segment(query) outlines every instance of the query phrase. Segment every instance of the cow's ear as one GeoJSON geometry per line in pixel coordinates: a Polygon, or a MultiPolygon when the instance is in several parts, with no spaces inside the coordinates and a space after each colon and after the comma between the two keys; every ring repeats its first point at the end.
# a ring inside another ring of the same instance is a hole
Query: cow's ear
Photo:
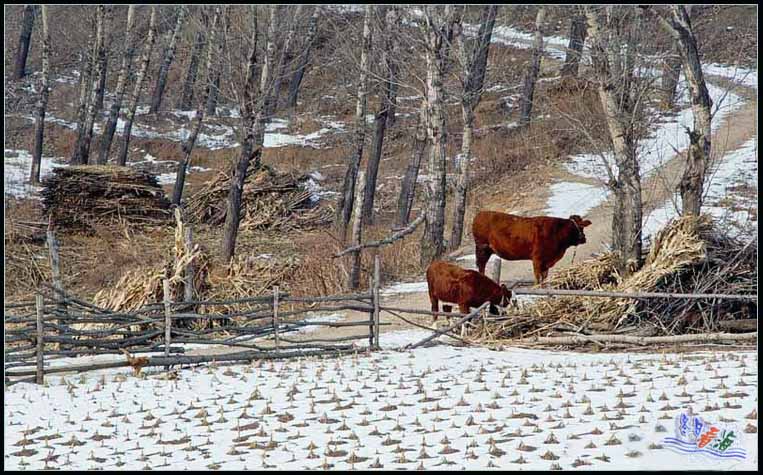
{"type": "Polygon", "coordinates": [[[586,227],[592,224],[593,223],[589,220],[585,220],[579,223],[581,227],[586,227]]]}
{"type": "Polygon", "coordinates": [[[582,218],[578,215],[570,215],[569,219],[576,222],[580,222],[582,218]]]}

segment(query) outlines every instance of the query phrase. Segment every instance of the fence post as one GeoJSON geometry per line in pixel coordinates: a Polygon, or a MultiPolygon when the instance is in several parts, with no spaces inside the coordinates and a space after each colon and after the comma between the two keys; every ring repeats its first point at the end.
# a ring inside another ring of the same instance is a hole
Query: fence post
{"type": "Polygon", "coordinates": [[[500,285],[502,259],[498,256],[496,254],[492,272],[492,280],[496,283],[500,285]]]}
{"type": "Polygon", "coordinates": [[[374,340],[374,348],[378,350],[380,347],[379,341],[380,327],[380,258],[377,251],[374,257],[374,267],[373,286],[372,290],[373,296],[373,300],[374,340]]]}
{"type": "Polygon", "coordinates": [[[274,285],[273,292],[273,320],[272,320],[274,331],[274,337],[275,347],[277,351],[279,347],[278,324],[278,316],[279,294],[279,287],[274,285]]]}
{"type": "Polygon", "coordinates": [[[374,301],[374,295],[373,290],[374,284],[373,279],[373,275],[368,277],[368,287],[372,302],[371,309],[369,312],[369,351],[374,349],[375,337],[375,321],[374,308],[375,310],[374,301]]]}
{"type": "MultiPolygon", "coordinates": [[[[169,353],[171,341],[171,305],[170,284],[169,279],[164,278],[163,283],[164,303],[165,311],[165,346],[164,351],[165,357],[169,357],[169,353]]],[[[165,366],[165,370],[169,370],[169,366],[165,366]]]]}
{"type": "MultiPolygon", "coordinates": [[[[46,233],[47,243],[49,251],[49,262],[50,264],[55,297],[57,302],[56,306],[61,315],[65,315],[67,310],[66,304],[64,300],[63,290],[63,285],[61,277],[59,251],[59,243],[55,236],[52,223],[49,219],[48,227],[46,233]]],[[[57,333],[62,336],[66,333],[60,328],[57,333]]],[[[63,344],[59,343],[57,348],[66,348],[63,344]]],[[[62,325],[65,323],[59,319],[57,324],[62,325]]]]}
{"type": "Polygon", "coordinates": [[[44,384],[44,333],[43,324],[44,304],[42,294],[36,294],[37,332],[36,366],[36,384],[44,384]]]}
{"type": "MultiPolygon", "coordinates": [[[[185,270],[184,291],[184,299],[187,301],[193,301],[194,270],[194,266],[192,262],[187,265],[185,270]]],[[[192,230],[190,227],[186,227],[184,231],[184,238],[186,251],[190,253],[193,249],[192,234],[192,230]]]]}

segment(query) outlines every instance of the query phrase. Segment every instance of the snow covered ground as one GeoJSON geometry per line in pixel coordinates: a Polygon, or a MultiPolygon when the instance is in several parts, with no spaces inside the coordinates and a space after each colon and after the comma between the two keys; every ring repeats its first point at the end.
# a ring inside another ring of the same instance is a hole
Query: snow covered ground
{"type": "MultiPolygon", "coordinates": [[[[757,355],[733,350],[690,354],[585,354],[513,349],[503,351],[435,346],[405,352],[389,351],[327,359],[307,359],[179,370],[177,380],[162,379],[157,369],[138,379],[126,370],[48,378],[48,386],[20,383],[5,390],[5,468],[10,469],[226,469],[424,469],[443,470],[498,468],[539,470],[580,468],[620,470],[754,469],[758,466],[757,433],[748,433],[758,422],[751,417],[757,406],[757,355]],[[739,441],[734,453],[744,453],[744,458],[720,459],[671,451],[663,439],[675,436],[675,418],[690,408],[708,422],[737,426],[739,441]]],[[[427,331],[382,334],[381,343],[397,345],[419,340],[427,331]]]]}
{"type": "MultiPolygon", "coordinates": [[[[36,197],[35,193],[39,191],[40,187],[33,187],[30,183],[32,156],[30,152],[25,150],[8,149],[4,149],[4,195],[19,198],[30,196],[36,197]]],[[[55,167],[66,166],[62,158],[42,156],[41,159],[41,171],[40,176],[42,180],[49,175],[55,167]]]]}

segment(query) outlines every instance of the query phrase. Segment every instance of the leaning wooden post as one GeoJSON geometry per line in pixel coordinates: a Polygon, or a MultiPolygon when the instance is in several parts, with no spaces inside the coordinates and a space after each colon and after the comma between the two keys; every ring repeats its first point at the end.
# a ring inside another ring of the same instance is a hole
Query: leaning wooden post
{"type": "Polygon", "coordinates": [[[279,347],[278,326],[278,314],[279,294],[279,290],[278,286],[274,286],[273,293],[273,312],[272,321],[274,332],[274,340],[276,351],[279,347]]]}
{"type": "MultiPolygon", "coordinates": [[[[56,302],[57,309],[61,315],[65,315],[67,308],[64,298],[60,268],[59,247],[59,243],[55,236],[53,228],[52,221],[49,219],[46,235],[49,252],[49,260],[51,271],[56,302]]],[[[58,332],[60,336],[64,336],[64,331],[61,327],[58,332]]],[[[59,343],[56,348],[61,348],[64,346],[59,343]]],[[[59,326],[64,323],[59,319],[59,326]]]]}
{"type": "MultiPolygon", "coordinates": [[[[164,305],[165,309],[165,347],[164,349],[165,357],[169,357],[170,346],[171,342],[171,307],[170,284],[170,280],[165,278],[163,281],[164,305]]],[[[169,366],[165,366],[165,370],[169,370],[169,366]]]]}
{"type": "Polygon", "coordinates": [[[495,262],[493,266],[491,277],[494,282],[500,285],[501,269],[502,265],[502,260],[499,256],[495,256],[495,262]]]}
{"type": "Polygon", "coordinates": [[[44,384],[44,333],[43,324],[44,304],[42,294],[37,294],[36,297],[37,327],[37,337],[36,360],[36,384],[44,384]]]}
{"type": "Polygon", "coordinates": [[[380,331],[380,258],[377,252],[374,257],[374,267],[373,286],[372,290],[373,296],[373,300],[374,340],[374,346],[376,350],[380,349],[379,337],[380,331]]]}

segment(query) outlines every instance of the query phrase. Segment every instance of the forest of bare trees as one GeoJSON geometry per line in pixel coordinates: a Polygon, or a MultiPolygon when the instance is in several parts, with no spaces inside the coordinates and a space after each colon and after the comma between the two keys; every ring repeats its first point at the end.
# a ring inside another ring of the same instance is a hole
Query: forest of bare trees
{"type": "MultiPolygon", "coordinates": [[[[81,64],[78,100],[73,109],[78,136],[70,158],[71,164],[127,164],[133,127],[140,103],[148,102],[149,114],[161,114],[169,103],[194,111],[177,169],[171,203],[183,207],[184,189],[196,142],[207,116],[215,115],[220,102],[241,111],[237,132],[241,145],[230,165],[231,175],[221,250],[226,261],[235,254],[244,180],[250,170],[260,168],[265,130],[276,112],[297,107],[305,77],[321,67],[312,63],[327,35],[342,32],[333,48],[347,62],[343,71],[355,111],[345,149],[344,177],[335,210],[335,228],[339,241],[350,243],[365,226],[375,225],[377,178],[387,146],[385,139],[400,107],[397,96],[414,94],[418,99],[410,110],[417,124],[404,134],[410,150],[396,201],[394,231],[409,226],[416,193],[422,194],[423,232],[420,239],[421,263],[425,264],[460,246],[465,233],[476,112],[481,100],[493,33],[500,6],[439,6],[414,7],[369,5],[356,9],[352,20],[342,19],[334,11],[318,6],[262,6],[94,7],[82,23],[87,43],[77,46],[81,64]],[[105,90],[109,98],[99,135],[94,132],[105,90]],[[449,103],[459,103],[460,118],[445,111],[449,103]],[[451,166],[455,172],[452,194],[446,175],[451,166]],[[358,176],[365,162],[363,189],[360,193],[358,176]],[[448,158],[449,143],[459,150],[454,159],[448,158]],[[124,132],[115,140],[118,124],[124,132]],[[461,129],[455,137],[447,131],[461,129]],[[355,204],[362,195],[362,208],[355,204]]],[[[623,263],[642,259],[641,224],[643,219],[638,143],[650,121],[646,98],[657,93],[666,108],[672,107],[680,71],[687,76],[694,112],[694,127],[688,132],[691,143],[679,189],[685,214],[699,214],[702,204],[702,187],[707,173],[710,150],[710,99],[700,65],[697,41],[689,7],[586,6],[570,8],[562,25],[570,39],[560,77],[582,77],[595,83],[614,161],[604,161],[616,208],[612,222],[613,248],[622,253],[623,263]],[[654,18],[670,39],[657,53],[663,60],[660,78],[642,74],[643,56],[656,54],[647,25],[654,18]],[[591,62],[583,59],[589,49],[591,62]]],[[[57,20],[46,7],[25,6],[23,12],[11,78],[18,80],[28,74],[27,56],[34,46],[34,29],[41,28],[42,85],[37,103],[37,129],[31,180],[37,183],[51,71],[50,28],[57,20]]],[[[538,78],[544,62],[544,30],[547,26],[546,8],[540,7],[535,14],[529,60],[518,74],[523,78],[518,102],[520,127],[531,124],[538,78]]],[[[350,279],[357,286],[357,268],[350,279]]]]}

